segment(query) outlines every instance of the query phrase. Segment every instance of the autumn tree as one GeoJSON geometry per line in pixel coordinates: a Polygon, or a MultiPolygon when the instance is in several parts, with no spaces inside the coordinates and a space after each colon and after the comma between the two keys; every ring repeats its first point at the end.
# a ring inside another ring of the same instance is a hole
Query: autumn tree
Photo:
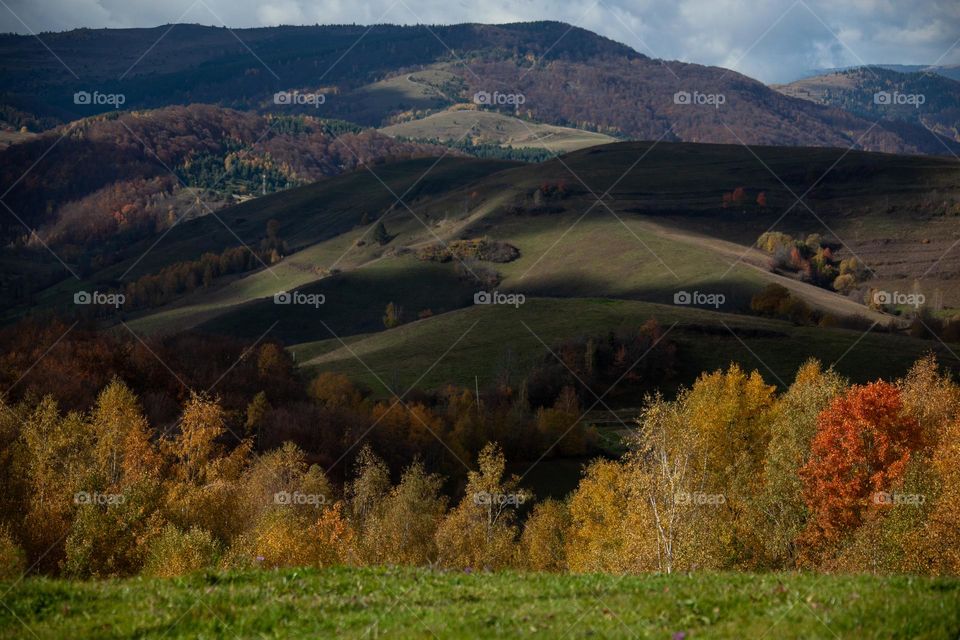
{"type": "Polygon", "coordinates": [[[349,482],[346,488],[346,497],[355,528],[358,533],[361,556],[366,559],[376,558],[378,549],[377,539],[379,522],[381,518],[384,500],[392,488],[389,469],[383,460],[373,452],[372,448],[368,444],[363,446],[356,460],[353,480],[349,482]]]}
{"type": "Polygon", "coordinates": [[[92,442],[90,466],[85,470],[84,486],[75,496],[76,507],[70,533],[65,542],[64,570],[71,575],[104,577],[130,575],[141,569],[144,551],[142,544],[159,525],[160,517],[157,512],[163,495],[159,485],[162,463],[160,455],[151,441],[149,427],[135,395],[121,381],[115,380],[102,391],[90,416],[88,429],[92,442]]]}
{"type": "Polygon", "coordinates": [[[437,532],[437,544],[440,562],[446,566],[482,569],[497,569],[513,565],[515,561],[517,534],[516,509],[530,498],[529,494],[519,488],[519,481],[517,477],[505,478],[506,462],[500,447],[491,442],[482,449],[477,460],[478,470],[469,472],[464,497],[441,524],[437,532]]]}
{"type": "Polygon", "coordinates": [[[876,505],[874,497],[878,492],[890,492],[902,480],[912,453],[923,441],[920,422],[906,413],[900,391],[895,385],[880,381],[865,385],[854,385],[844,394],[836,398],[817,418],[817,431],[812,441],[810,459],[799,471],[804,485],[804,498],[811,516],[801,538],[807,559],[820,556],[862,524],[865,514],[876,505]]]}
{"type": "Polygon", "coordinates": [[[10,461],[17,482],[9,487],[21,494],[22,506],[15,531],[23,546],[29,566],[44,572],[52,573],[57,570],[65,554],[64,541],[71,532],[74,511],[81,493],[92,494],[96,488],[88,486],[91,464],[90,454],[94,445],[91,430],[79,412],[61,416],[57,401],[51,396],[46,396],[31,409],[23,413],[23,422],[19,436],[13,444],[10,461]]]}
{"type": "Polygon", "coordinates": [[[919,556],[925,560],[923,569],[929,573],[955,575],[960,572],[960,417],[950,422],[943,431],[932,457],[932,465],[937,477],[939,490],[937,496],[930,496],[930,510],[925,524],[912,541],[915,545],[919,556]]]}
{"type": "Polygon", "coordinates": [[[824,371],[819,361],[810,359],[800,367],[792,384],[776,403],[773,412],[770,441],[763,464],[763,490],[758,500],[763,516],[757,527],[761,527],[767,566],[786,568],[795,566],[797,558],[795,543],[797,537],[806,526],[808,511],[803,498],[803,487],[799,471],[809,458],[811,442],[816,433],[818,416],[834,399],[846,389],[848,382],[831,369],[824,371]]]}
{"type": "Polygon", "coordinates": [[[193,393],[185,404],[179,423],[179,431],[163,441],[162,446],[170,462],[169,480],[166,484],[165,517],[184,531],[196,526],[208,530],[219,540],[226,541],[238,532],[242,474],[249,462],[251,447],[247,440],[230,450],[224,442],[225,435],[232,434],[227,425],[228,416],[218,400],[203,394],[193,393]]]}
{"type": "Polygon", "coordinates": [[[548,499],[535,505],[533,511],[524,524],[521,540],[522,557],[526,568],[535,571],[561,572],[567,570],[566,546],[566,538],[570,524],[570,511],[565,503],[552,499],[548,499]]]}
{"type": "Polygon", "coordinates": [[[332,372],[321,372],[309,383],[307,391],[309,396],[323,406],[328,408],[355,407],[359,405],[362,400],[362,394],[348,377],[344,374],[332,372]]]}
{"type": "Polygon", "coordinates": [[[259,391],[254,397],[248,405],[245,414],[245,436],[253,438],[255,443],[259,444],[261,431],[264,425],[267,413],[272,409],[265,392],[259,391]]]}
{"type": "Polygon", "coordinates": [[[393,302],[389,302],[386,307],[382,321],[385,328],[389,329],[397,327],[402,323],[403,313],[403,308],[393,302]]]}
{"type": "Polygon", "coordinates": [[[384,496],[378,509],[367,521],[368,526],[365,532],[367,549],[374,563],[383,564],[427,565],[437,561],[436,533],[446,513],[446,498],[441,492],[443,477],[428,473],[421,462],[416,461],[404,471],[399,483],[384,496]]]}
{"type": "Polygon", "coordinates": [[[291,442],[277,449],[261,455],[248,468],[241,478],[243,529],[233,539],[223,561],[227,567],[264,566],[269,567],[292,566],[328,566],[349,561],[354,557],[354,534],[342,502],[337,500],[326,476],[318,466],[307,464],[305,454],[291,442]]]}
{"type": "Polygon", "coordinates": [[[631,490],[625,465],[619,462],[601,459],[588,466],[569,502],[570,524],[565,543],[565,554],[571,571],[587,573],[604,572],[623,573],[633,568],[634,564],[628,556],[629,538],[625,518],[625,507],[630,500],[631,490]]]}

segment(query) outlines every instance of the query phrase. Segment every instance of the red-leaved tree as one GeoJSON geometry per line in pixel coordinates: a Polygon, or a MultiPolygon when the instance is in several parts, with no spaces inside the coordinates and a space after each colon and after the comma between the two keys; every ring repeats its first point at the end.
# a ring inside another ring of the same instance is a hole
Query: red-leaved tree
{"type": "Polygon", "coordinates": [[[806,529],[800,538],[801,545],[814,553],[839,540],[860,526],[867,511],[880,507],[873,498],[879,492],[889,492],[903,476],[913,450],[920,446],[922,438],[919,423],[905,412],[898,387],[879,381],[866,385],[854,385],[818,416],[817,431],[811,444],[810,458],[800,472],[804,485],[804,497],[810,515],[806,529]]]}

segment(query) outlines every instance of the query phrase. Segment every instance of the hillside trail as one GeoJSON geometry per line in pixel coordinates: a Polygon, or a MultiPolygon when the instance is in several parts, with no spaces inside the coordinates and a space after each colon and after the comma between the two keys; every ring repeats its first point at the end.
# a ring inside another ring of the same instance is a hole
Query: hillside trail
{"type": "Polygon", "coordinates": [[[818,308],[840,316],[860,315],[872,322],[886,323],[895,318],[891,315],[874,310],[840,294],[785,276],[771,272],[768,268],[769,256],[756,248],[748,247],[724,240],[673,227],[668,227],[649,220],[638,220],[637,223],[649,232],[662,238],[679,242],[704,249],[730,260],[731,265],[742,265],[753,270],[770,282],[781,285],[805,299],[818,308]]]}

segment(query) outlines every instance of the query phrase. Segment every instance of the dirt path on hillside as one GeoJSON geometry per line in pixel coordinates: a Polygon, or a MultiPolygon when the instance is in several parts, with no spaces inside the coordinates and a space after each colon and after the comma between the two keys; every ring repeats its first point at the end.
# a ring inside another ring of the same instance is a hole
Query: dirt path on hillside
{"type": "Polygon", "coordinates": [[[885,323],[891,320],[894,316],[873,310],[840,294],[781,275],[770,272],[768,268],[769,256],[756,248],[743,246],[732,242],[674,228],[668,228],[658,223],[646,220],[638,220],[639,224],[648,231],[661,237],[706,249],[729,260],[731,265],[735,264],[753,269],[769,281],[779,284],[802,297],[818,308],[840,316],[859,315],[871,321],[885,323]]]}

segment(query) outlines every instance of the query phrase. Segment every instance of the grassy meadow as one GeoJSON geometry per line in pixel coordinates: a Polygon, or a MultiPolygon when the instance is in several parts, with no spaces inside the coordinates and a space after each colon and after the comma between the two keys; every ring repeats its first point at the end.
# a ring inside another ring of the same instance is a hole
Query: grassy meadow
{"type": "Polygon", "coordinates": [[[442,572],[420,569],[337,569],[241,573],[206,573],[175,579],[132,579],[95,582],[73,582],[41,578],[4,586],[6,608],[0,610],[0,638],[308,638],[755,638],[955,639],[960,628],[960,580],[933,578],[730,573],[657,576],[572,575],[442,572]]]}

